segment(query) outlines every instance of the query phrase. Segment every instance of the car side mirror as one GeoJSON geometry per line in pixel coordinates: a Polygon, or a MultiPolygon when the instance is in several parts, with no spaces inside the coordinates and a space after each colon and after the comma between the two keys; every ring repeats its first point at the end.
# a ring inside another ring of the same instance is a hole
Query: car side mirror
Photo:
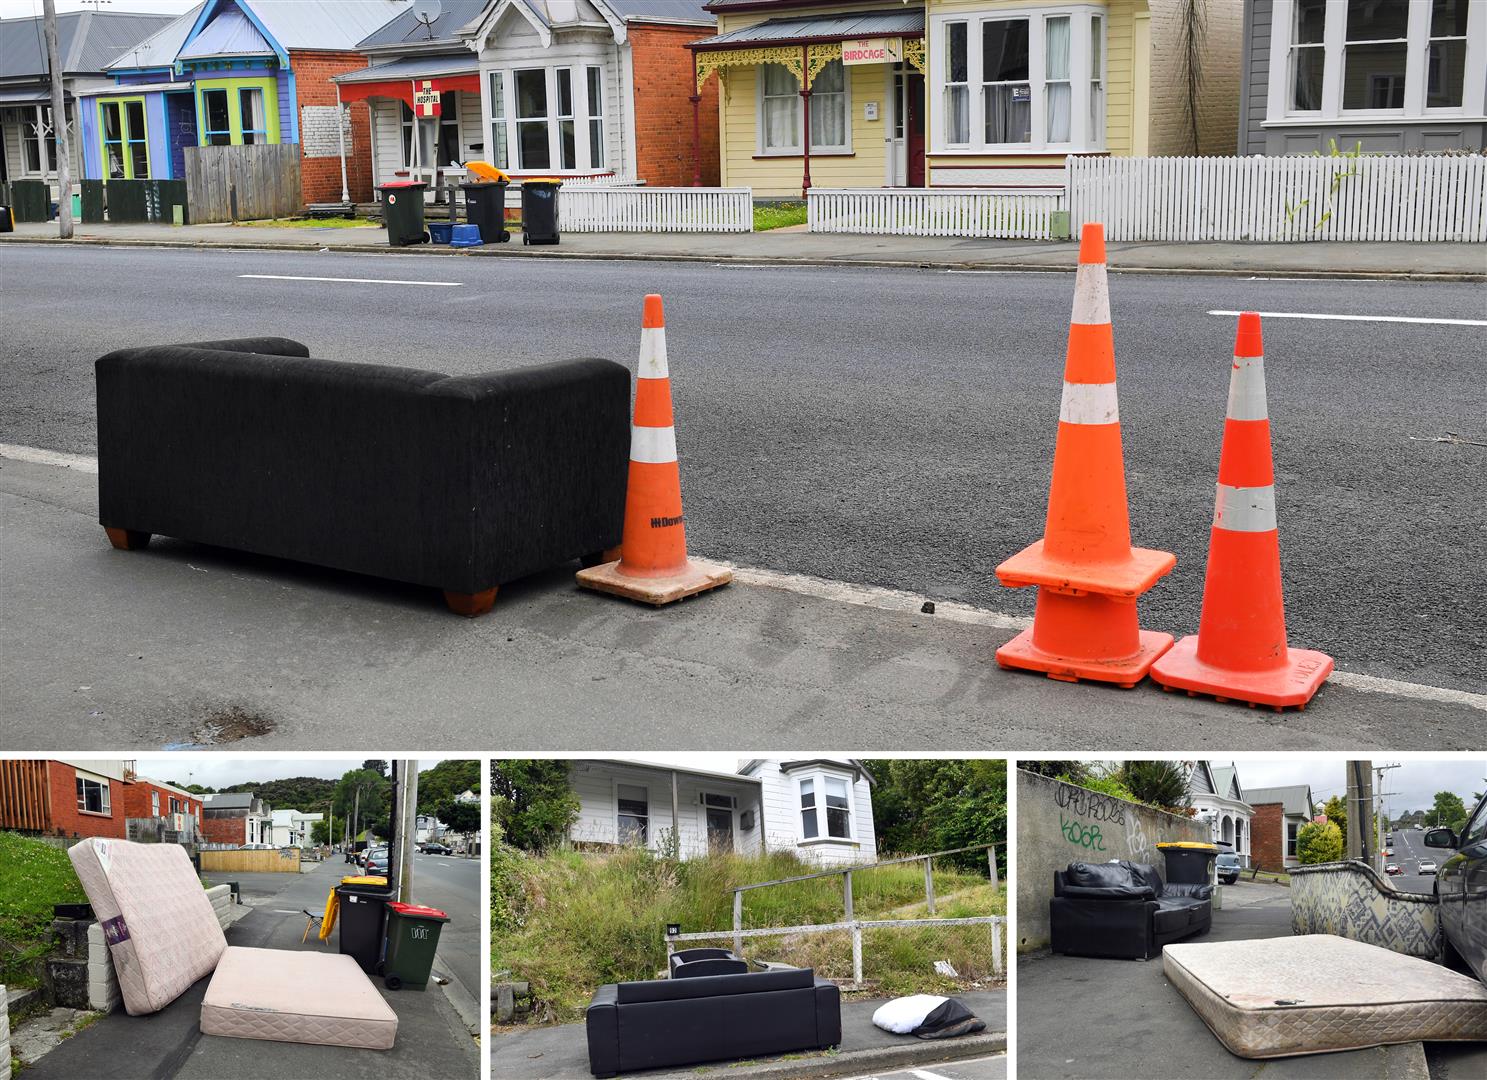
{"type": "Polygon", "coordinates": [[[1425,847],[1434,848],[1455,849],[1457,845],[1457,836],[1450,828],[1437,828],[1426,831],[1423,842],[1425,847]]]}

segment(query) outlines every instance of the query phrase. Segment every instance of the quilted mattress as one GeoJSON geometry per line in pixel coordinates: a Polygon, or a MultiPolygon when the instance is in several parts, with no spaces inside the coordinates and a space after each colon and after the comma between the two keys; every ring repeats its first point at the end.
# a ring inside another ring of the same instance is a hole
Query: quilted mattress
{"type": "Polygon", "coordinates": [[[212,905],[183,847],[173,844],[142,844],[103,838],[89,838],[68,849],[70,858],[102,928],[127,1012],[132,1015],[150,1014],[165,1007],[201,977],[212,972],[227,945],[212,905]]]}
{"type": "Polygon", "coordinates": [[[398,1018],[350,955],[235,947],[227,947],[209,986],[201,1008],[200,1027],[203,1033],[240,1038],[344,1046],[383,1050],[393,1048],[398,1018]]]}
{"type": "Polygon", "coordinates": [[[1487,986],[1433,963],[1353,940],[1324,934],[1230,942],[1168,945],[1163,951],[1164,973],[1224,1045],[1241,1058],[1265,1058],[1348,1050],[1412,1041],[1487,1040],[1487,986]]]}

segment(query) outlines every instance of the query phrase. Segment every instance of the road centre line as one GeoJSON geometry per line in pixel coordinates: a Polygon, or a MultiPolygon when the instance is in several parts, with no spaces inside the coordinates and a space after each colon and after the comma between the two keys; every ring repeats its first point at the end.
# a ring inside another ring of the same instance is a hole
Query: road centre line
{"type": "MultiPolygon", "coordinates": [[[[1335,321],[1346,321],[1477,326],[1487,326],[1487,320],[1414,317],[1398,316],[1276,312],[1259,312],[1263,319],[1293,319],[1335,321]]],[[[1241,311],[1209,310],[1208,315],[1234,317],[1240,315],[1241,311]]]]}
{"type": "Polygon", "coordinates": [[[460,282],[426,281],[414,280],[353,278],[264,274],[239,274],[238,278],[251,279],[344,283],[357,283],[447,287],[458,287],[464,284],[460,282]]]}
{"type": "MultiPolygon", "coordinates": [[[[742,566],[719,559],[709,559],[733,570],[735,582],[775,589],[832,601],[904,614],[919,614],[928,597],[897,589],[825,579],[806,575],[742,566]]],[[[1334,669],[1329,681],[1358,691],[1445,704],[1460,705],[1487,713],[1487,695],[1334,669]]],[[[924,618],[1021,631],[1032,625],[1029,617],[1010,615],[955,601],[935,600],[935,613],[924,618]]],[[[95,474],[99,471],[96,457],[0,443],[0,458],[64,468],[95,474]]]]}

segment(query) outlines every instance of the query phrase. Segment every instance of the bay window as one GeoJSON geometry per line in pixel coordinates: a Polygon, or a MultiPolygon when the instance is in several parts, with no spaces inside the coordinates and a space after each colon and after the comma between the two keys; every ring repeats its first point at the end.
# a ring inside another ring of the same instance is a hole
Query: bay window
{"type": "MultiPolygon", "coordinates": [[[[779,64],[764,64],[758,70],[758,112],[759,152],[763,155],[797,155],[802,153],[802,137],[804,129],[804,100],[800,93],[800,82],[790,70],[779,64]]],[[[810,148],[812,153],[850,152],[850,137],[849,82],[841,60],[832,60],[815,76],[810,95],[810,148]]]]}
{"type": "Polygon", "coordinates": [[[1469,0],[1275,0],[1276,33],[1272,41],[1268,120],[1379,119],[1480,116],[1484,108],[1484,86],[1487,82],[1487,5],[1469,0]]]}
{"type": "Polygon", "coordinates": [[[491,132],[491,155],[498,168],[526,172],[603,170],[607,168],[604,123],[604,68],[598,65],[502,69],[487,72],[487,114],[491,132]]]}
{"type": "Polygon", "coordinates": [[[1093,6],[1077,5],[951,19],[930,16],[930,80],[944,104],[930,139],[934,151],[959,150],[975,153],[1102,149],[1105,129],[1105,18],[1093,6]]]}
{"type": "Polygon", "coordinates": [[[852,840],[851,780],[828,774],[802,777],[798,782],[801,822],[801,836],[803,840],[852,840]]]}

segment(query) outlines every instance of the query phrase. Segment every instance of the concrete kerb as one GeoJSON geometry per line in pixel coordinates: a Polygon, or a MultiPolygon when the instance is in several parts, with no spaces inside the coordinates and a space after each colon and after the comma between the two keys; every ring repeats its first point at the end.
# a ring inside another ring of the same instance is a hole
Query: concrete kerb
{"type": "Polygon", "coordinates": [[[477,1036],[481,1029],[480,1004],[454,973],[441,963],[436,956],[432,971],[436,984],[444,994],[470,1035],[477,1036]]]}
{"type": "MultiPolygon", "coordinates": [[[[246,245],[238,240],[230,243],[78,237],[68,240],[52,237],[10,236],[0,243],[31,244],[67,244],[125,248],[206,249],[239,252],[267,251],[306,252],[332,251],[337,253],[555,259],[610,262],[625,261],[727,264],[761,264],[804,267],[834,267],[1047,273],[1073,273],[1075,266],[1034,264],[1012,261],[975,261],[953,262],[912,259],[851,259],[749,255],[594,252],[559,251],[547,246],[537,249],[499,245],[488,248],[456,249],[434,244],[395,249],[386,245],[358,245],[290,244],[274,241],[246,245]]],[[[1110,268],[1111,273],[1182,276],[1249,277],[1260,275],[1270,278],[1468,283],[1487,283],[1487,273],[1305,269],[1210,267],[1145,267],[1124,265],[1110,268]]]]}

